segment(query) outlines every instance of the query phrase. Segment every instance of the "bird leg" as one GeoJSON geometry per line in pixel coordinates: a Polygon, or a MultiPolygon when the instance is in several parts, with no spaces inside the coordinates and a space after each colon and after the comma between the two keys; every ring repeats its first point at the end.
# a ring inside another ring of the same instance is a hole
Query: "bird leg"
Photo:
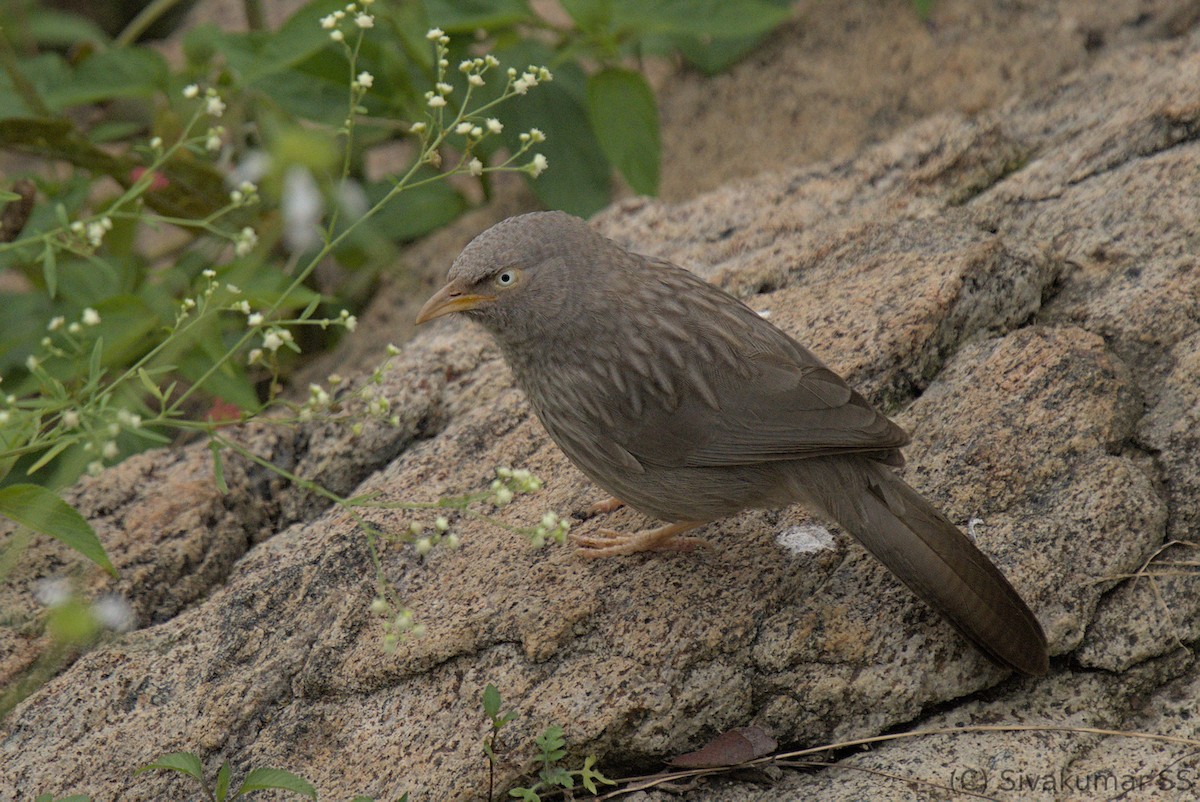
{"type": "Polygon", "coordinates": [[[586,511],[587,517],[592,517],[596,515],[611,513],[624,506],[624,502],[614,496],[597,502],[589,506],[586,511]]]}
{"type": "Polygon", "coordinates": [[[710,547],[710,543],[700,538],[677,536],[701,525],[705,522],[686,521],[669,524],[656,528],[630,534],[624,534],[608,529],[601,529],[591,535],[572,535],[571,540],[577,547],[577,553],[583,557],[596,558],[632,554],[645,551],[688,551],[710,547]]]}

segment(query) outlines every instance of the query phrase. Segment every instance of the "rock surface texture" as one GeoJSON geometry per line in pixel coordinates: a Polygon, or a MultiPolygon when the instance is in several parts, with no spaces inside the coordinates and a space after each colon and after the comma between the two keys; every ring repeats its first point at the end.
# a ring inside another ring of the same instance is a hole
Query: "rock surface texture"
{"type": "MultiPolygon", "coordinates": [[[[813,522],[801,508],[745,513],[703,529],[714,550],[587,562],[466,517],[452,522],[462,547],[418,557],[410,546],[385,546],[381,570],[428,630],[385,654],[378,619],[369,612],[375,575],[363,535],[343,513],[247,464],[227,466],[228,495],[214,491],[206,447],[146,453],[77,486],[68,498],[91,518],[123,578],[115,583],[85,572],[91,590],[116,590],[131,598],[142,627],[84,655],[0,722],[0,800],[85,792],[97,799],[156,800],[197,796],[180,778],[131,773],[164,751],[194,750],[209,768],[275,765],[303,774],[328,798],[480,799],[488,788],[481,692],[493,682],[520,716],[505,732],[495,779],[498,791],[527,778],[532,738],[552,722],[564,725],[573,764],[592,753],[611,777],[647,771],[733,727],[757,724],[784,746],[817,744],[904,729],[1010,724],[1122,729],[1197,739],[1200,672],[1189,646],[1200,639],[1194,544],[1200,509],[1200,29],[1106,47],[1082,68],[977,114],[937,113],[844,161],[769,171],[677,204],[628,200],[601,214],[597,228],[632,249],[678,262],[737,294],[816,352],[912,432],[905,477],[973,533],[1038,614],[1051,641],[1052,675],[1037,681],[1004,676],[840,531],[826,542],[796,536],[813,522]]],[[[529,525],[547,510],[580,511],[600,497],[545,436],[485,333],[460,321],[442,321],[412,341],[382,379],[400,427],[369,426],[357,440],[338,427],[249,431],[246,444],[290,470],[348,495],[376,491],[393,500],[427,500],[485,489],[496,465],[522,465],[545,479],[546,489],[502,508],[505,521],[529,525]]],[[[818,773],[783,772],[768,785],[721,777],[692,788],[689,800],[952,799],[951,786],[1000,799],[1175,799],[1180,782],[1200,783],[1193,745],[1045,731],[940,735],[882,745],[818,773]]],[[[34,579],[67,571],[67,553],[38,540],[18,578],[0,590],[0,609],[32,614],[34,579]]],[[[0,682],[36,658],[40,643],[0,629],[0,682]]],[[[575,526],[632,529],[642,521],[625,509],[575,526]]],[[[367,515],[381,529],[402,532],[414,515],[377,509],[367,515]]]]}

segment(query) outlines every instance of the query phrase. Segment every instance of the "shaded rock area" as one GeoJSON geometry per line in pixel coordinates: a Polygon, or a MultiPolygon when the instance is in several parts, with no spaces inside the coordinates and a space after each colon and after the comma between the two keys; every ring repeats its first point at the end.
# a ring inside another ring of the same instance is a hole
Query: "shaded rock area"
{"type": "MultiPolygon", "coordinates": [[[[962,789],[1001,799],[1187,798],[1160,783],[1196,780],[1194,746],[1103,735],[1121,729],[1195,739],[1197,581],[1185,563],[1195,560],[1200,425],[1200,32],[1189,29],[1173,38],[1100,47],[1082,68],[979,114],[939,113],[843,161],[770,171],[677,204],[628,199],[598,216],[597,227],[634,250],[675,260],[745,298],[887,408],[913,434],[905,477],[973,533],[1036,610],[1051,641],[1052,675],[1039,680],[1005,676],[840,532],[817,548],[796,548],[793,533],[814,523],[801,508],[748,512],[702,529],[713,550],[587,562],[560,548],[536,549],[514,534],[465,516],[451,522],[463,545],[418,556],[411,546],[382,545],[379,568],[427,630],[384,653],[379,620],[370,613],[376,575],[363,533],[344,513],[233,458],[225,471],[231,494],[211,491],[206,447],[144,454],[81,484],[70,497],[90,517],[123,576],[118,585],[83,571],[89,589],[116,588],[130,597],[142,627],[84,655],[0,722],[0,795],[87,793],[98,799],[153,800],[195,796],[179,778],[131,773],[161,752],[195,750],[208,768],[276,765],[304,775],[328,798],[481,799],[488,786],[481,693],[492,682],[521,716],[506,730],[495,774],[499,791],[527,778],[533,737],[551,723],[563,724],[573,765],[592,753],[610,776],[646,771],[730,728],[756,724],[787,748],[911,729],[1004,724],[1093,727],[1094,735],[1047,730],[939,735],[884,744],[823,771],[711,780],[690,788],[688,799],[945,799],[962,789]],[[1109,773],[1131,787],[1079,790],[1109,773]]],[[[548,510],[579,511],[601,496],[547,439],[485,333],[449,319],[418,335],[384,373],[381,387],[401,426],[368,425],[359,439],[334,426],[242,432],[253,450],[341,492],[413,501],[486,489],[496,464],[529,467],[547,487],[498,511],[503,521],[525,526],[548,510]]],[[[40,540],[1,603],[32,616],[34,579],[66,570],[69,554],[40,540]]],[[[401,532],[425,513],[375,509],[365,515],[384,531],[401,532]]],[[[6,668],[37,654],[37,642],[6,634],[0,655],[6,668]]],[[[575,526],[640,527],[641,517],[625,509],[575,526]]],[[[676,798],[651,789],[641,799],[676,798]]]]}

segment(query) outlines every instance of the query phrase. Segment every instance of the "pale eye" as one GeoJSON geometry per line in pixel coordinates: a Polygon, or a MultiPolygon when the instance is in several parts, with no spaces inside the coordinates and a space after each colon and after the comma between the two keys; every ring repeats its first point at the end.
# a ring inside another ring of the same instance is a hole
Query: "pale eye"
{"type": "Polygon", "coordinates": [[[498,286],[505,287],[512,286],[516,281],[517,275],[515,270],[506,270],[498,275],[495,280],[495,282],[498,286]]]}

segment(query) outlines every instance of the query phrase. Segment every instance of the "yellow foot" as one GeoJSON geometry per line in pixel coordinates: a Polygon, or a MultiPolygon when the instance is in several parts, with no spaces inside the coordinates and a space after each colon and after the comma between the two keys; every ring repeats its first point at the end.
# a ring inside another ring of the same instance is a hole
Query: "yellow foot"
{"type": "Polygon", "coordinates": [[[652,529],[626,535],[606,528],[589,535],[572,535],[570,539],[577,547],[577,553],[583,557],[597,558],[631,554],[646,551],[689,551],[711,547],[709,543],[701,538],[679,537],[680,534],[700,526],[704,522],[679,522],[652,529]]]}
{"type": "Polygon", "coordinates": [[[597,502],[588,507],[586,511],[587,517],[614,512],[624,506],[624,502],[615,497],[611,497],[605,500],[597,502]]]}

